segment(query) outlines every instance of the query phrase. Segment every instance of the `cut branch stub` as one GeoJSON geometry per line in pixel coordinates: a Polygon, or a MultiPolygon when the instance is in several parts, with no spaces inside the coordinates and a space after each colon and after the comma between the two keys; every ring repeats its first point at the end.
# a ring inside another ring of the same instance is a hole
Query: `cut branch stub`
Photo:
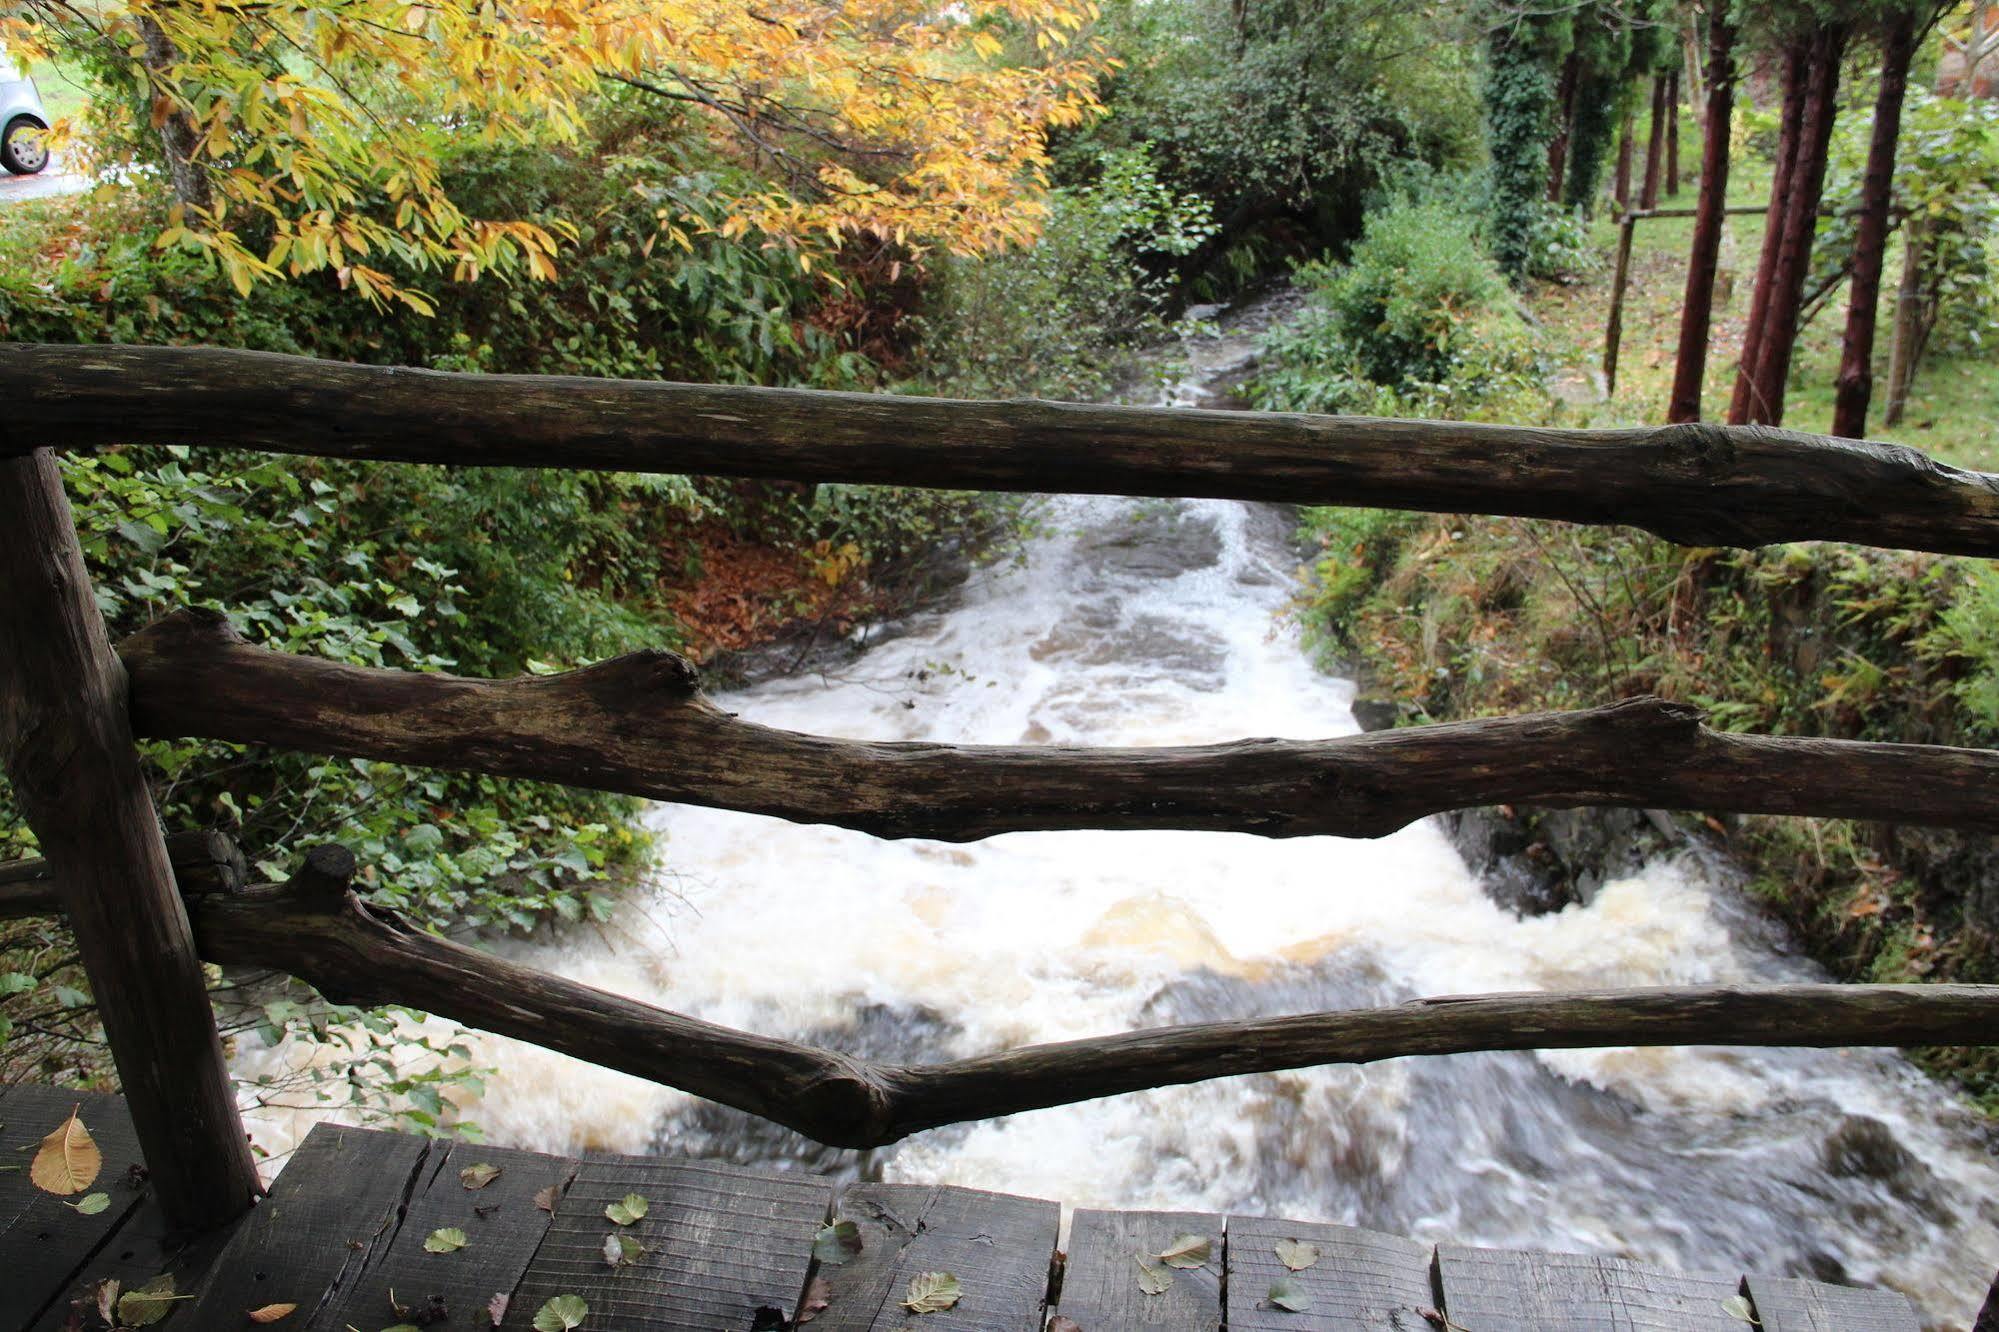
{"type": "Polygon", "coordinates": [[[1731,735],[1707,730],[1693,707],[1642,697],[1588,710],[1425,726],[1326,740],[1259,739],[1204,746],[1137,748],[1020,747],[842,740],[769,728],[722,713],[697,693],[693,667],[672,652],[643,652],[565,674],[494,681],[351,666],[252,647],[214,612],[180,611],[122,643],[135,725],[142,734],[271,744],[313,752],[548,781],[854,828],[880,836],[965,841],[1018,830],[1175,828],[1238,831],[1270,836],[1381,836],[1430,813],[1479,805],[1630,806],[1861,818],[1999,831],[1999,753],[1977,749],[1731,735]]]}

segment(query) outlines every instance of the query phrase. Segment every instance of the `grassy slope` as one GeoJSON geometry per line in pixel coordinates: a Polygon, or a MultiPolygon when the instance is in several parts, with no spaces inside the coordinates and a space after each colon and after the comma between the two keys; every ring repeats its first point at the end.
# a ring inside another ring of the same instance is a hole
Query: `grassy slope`
{"type": "MultiPolygon", "coordinates": [[[[1943,613],[1964,600],[1970,562],[1835,546],[1790,546],[1758,552],[1686,551],[1634,532],[1502,519],[1440,518],[1319,509],[1308,516],[1326,548],[1303,612],[1310,632],[1344,658],[1359,658],[1411,721],[1570,707],[1651,691],[1701,704],[1716,724],[1751,731],[1984,744],[1994,739],[1964,712],[1955,687],[1976,664],[1935,650],[1943,613]]],[[[1833,973],[1852,980],[1999,980],[1999,943],[1990,932],[1999,866],[1992,839],[1954,838],[1843,821],[1747,819],[1717,823],[1752,873],[1756,891],[1833,973]]],[[[1617,395],[1609,401],[1552,406],[1552,419],[1563,424],[1639,424],[1660,421],[1672,378],[1691,220],[1663,219],[1638,224],[1617,395]]],[[[1999,470],[1999,436],[1990,427],[1999,392],[1999,359],[1938,359],[1922,368],[1903,428],[1879,433],[1960,465],[1999,470]]],[[[1592,370],[1600,365],[1617,227],[1604,219],[1592,234],[1607,261],[1583,283],[1537,286],[1527,298],[1554,365],[1592,370]]],[[[1734,288],[1719,306],[1704,395],[1709,417],[1724,413],[1762,232],[1760,216],[1731,217],[1723,257],[1734,288]]],[[[1827,428],[1846,305],[1842,290],[1807,331],[1799,348],[1786,424],[1811,431],[1827,428]]],[[[1999,1114],[1999,1053],[1927,1050],[1917,1058],[1999,1114]]],[[[1737,203],[1764,199],[1768,169],[1752,163],[1732,192],[1737,203]]],[[[1690,179],[1676,202],[1691,205],[1698,188],[1690,179]]],[[[1885,338],[1876,375],[1885,378],[1885,338]]]]}
{"type": "MultiPolygon", "coordinates": [[[[1606,403],[1571,409],[1574,423],[1637,424],[1662,420],[1674,370],[1692,219],[1658,218],[1637,224],[1616,396],[1606,403]]],[[[1876,352],[1877,403],[1870,415],[1870,436],[1907,443],[1957,465],[1999,471],[1999,433],[1992,429],[1994,404],[1999,404],[1999,356],[1934,358],[1921,368],[1903,424],[1892,431],[1880,429],[1879,395],[1885,383],[1888,336],[1885,300],[1876,352]]],[[[1722,252],[1722,273],[1704,392],[1706,416],[1725,415],[1763,231],[1761,216],[1728,217],[1722,252]]],[[[1544,285],[1529,295],[1531,308],[1545,326],[1552,354],[1564,365],[1596,369],[1601,363],[1612,276],[1608,261],[1588,281],[1574,286],[1544,285]]],[[[1843,286],[1805,331],[1796,354],[1785,425],[1810,432],[1829,429],[1846,306],[1843,286]]],[[[1731,182],[1730,204],[1754,204],[1767,198],[1768,165],[1744,163],[1731,182]]],[[[1606,257],[1615,252],[1617,225],[1605,215],[1594,226],[1592,237],[1606,257]]],[[[1891,294],[1899,274],[1900,246],[1892,243],[1883,289],[1891,294]]],[[[1672,206],[1693,206],[1698,196],[1698,178],[1690,175],[1672,206]]],[[[1697,163],[1699,145],[1690,139],[1681,160],[1697,163]]]]}

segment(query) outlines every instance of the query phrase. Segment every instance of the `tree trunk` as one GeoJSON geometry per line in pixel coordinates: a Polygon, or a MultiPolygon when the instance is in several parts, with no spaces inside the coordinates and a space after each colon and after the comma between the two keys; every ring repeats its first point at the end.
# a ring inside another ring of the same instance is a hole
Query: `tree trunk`
{"type": "MultiPolygon", "coordinates": [[[[1683,34],[1685,89],[1688,104],[1694,115],[1696,132],[1704,143],[1707,130],[1704,110],[1708,97],[1705,79],[1713,77],[1711,73],[1704,74],[1701,63],[1701,35],[1698,20],[1690,23],[1683,34]]],[[[1725,20],[1725,9],[1717,7],[1719,11],[1711,17],[1710,24],[1725,20]]]]}
{"type": "Polygon", "coordinates": [[[1680,127],[1680,76],[1677,70],[1669,75],[1667,97],[1666,164],[1666,196],[1676,199],[1680,193],[1681,181],[1679,151],[1680,127]]]}
{"type": "Polygon", "coordinates": [[[1743,334],[1733,394],[1727,420],[1731,424],[1744,424],[1749,420],[1757,367],[1763,345],[1767,311],[1781,246],[1806,90],[1807,45],[1796,41],[1783,51],[1783,96],[1779,132],[1759,260],[1743,334]]]}
{"type": "Polygon", "coordinates": [[[161,84],[166,73],[178,61],[179,54],[170,37],[152,17],[140,17],[139,27],[144,47],[143,62],[152,81],[153,117],[157,124],[169,183],[176,201],[186,206],[206,211],[213,207],[213,198],[207,175],[194,160],[198,133],[184,111],[172,105],[159,105],[166,100],[161,84]]]}
{"type": "Polygon", "coordinates": [[[1658,207],[1662,177],[1666,118],[1666,98],[1667,80],[1664,74],[1653,74],[1651,112],[1644,177],[1640,203],[1640,209],[1649,210],[1658,207]]]}
{"type": "Polygon", "coordinates": [[[246,1211],[258,1189],[258,1177],[242,1127],[188,921],[134,745],[127,709],[127,675],[106,638],[54,456],[43,448],[0,465],[0,661],[0,753],[22,810],[56,877],[152,1181],[170,1222],[193,1230],[217,1227],[246,1211]]]}
{"type": "Polygon", "coordinates": [[[1628,111],[1621,131],[1614,178],[1613,195],[1617,210],[1620,214],[1629,210],[1633,157],[1633,142],[1635,130],[1635,115],[1628,111]]]}
{"type": "Polygon", "coordinates": [[[1927,237],[1921,219],[1911,218],[1904,227],[1904,266],[1896,298],[1889,370],[1888,394],[1883,416],[1883,425],[1890,428],[1899,425],[1903,419],[1920,348],[1924,298],[1923,273],[1927,263],[1927,237]]]}
{"type": "Polygon", "coordinates": [[[1851,280],[1849,312],[1844,336],[1832,434],[1852,438],[1864,437],[1873,384],[1872,366],[1882,271],[1889,227],[1897,142],[1909,70],[1916,44],[1917,24],[1915,13],[1905,11],[1891,18],[1883,35],[1883,63],[1868,160],[1863,182],[1851,280]]]}
{"type": "Polygon", "coordinates": [[[1788,197],[1783,241],[1769,303],[1752,396],[1750,423],[1774,425],[1782,424],[1788,375],[1800,324],[1805,285],[1808,280],[1832,130],[1837,111],[1837,89],[1847,30],[1842,26],[1826,26],[1814,36],[1808,89],[1788,197]]]}
{"type": "Polygon", "coordinates": [[[1557,91],[1558,117],[1557,129],[1548,146],[1548,172],[1546,198],[1549,203],[1559,203],[1562,199],[1569,146],[1574,133],[1579,81],[1580,57],[1572,51],[1565,61],[1557,91]]]}
{"type": "Polygon", "coordinates": [[[1735,78],[1732,25],[1718,12],[1711,21],[1708,84],[1700,191],[1684,299],[1676,371],[1667,417],[1672,423],[1700,420],[1703,384],[1711,329],[1714,288],[1725,215],[1727,185],[1730,166],[1730,134],[1735,78]]]}

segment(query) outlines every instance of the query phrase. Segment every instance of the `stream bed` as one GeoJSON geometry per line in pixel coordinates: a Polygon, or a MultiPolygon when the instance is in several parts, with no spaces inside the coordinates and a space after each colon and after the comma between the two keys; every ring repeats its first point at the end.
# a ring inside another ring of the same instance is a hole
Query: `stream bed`
{"type": "MultiPolygon", "coordinates": [[[[498,1070],[470,1113],[492,1141],[549,1151],[676,1152],[891,1181],[945,1182],[1060,1199],[1067,1205],[1256,1212],[1357,1224],[1434,1240],[1619,1254],[1676,1268],[1762,1271],[1895,1286],[1914,1296],[1936,1327],[1967,1327],[1999,1259],[1999,1181],[1990,1129],[1951,1095],[1889,1052],[1694,1048],[1465,1055],[1227,1079],[934,1130],[871,1153],[834,1150],[675,1092],[508,1040],[479,1037],[474,1058],[498,1070]]],[[[1525,919],[1497,906],[1441,831],[1428,820],[1376,841],[1164,832],[1019,833],[968,845],[902,841],[693,807],[656,806],[664,860],[656,888],[628,904],[609,927],[506,948],[533,965],[712,1021],[899,1062],[937,1059],[1153,1025],[1394,1003],[1414,996],[1487,991],[1808,979],[1817,975],[1746,902],[1728,870],[1690,850],[1604,886],[1588,904],[1525,919]]],[[[718,696],[719,705],[769,725],[857,738],[976,743],[1151,745],[1353,734],[1353,685],[1314,670],[1287,618],[1299,561],[1286,511],[1225,502],[1039,499],[1024,556],[979,567],[953,603],[833,667],[718,696]]],[[[1199,402],[1239,372],[1273,306],[1255,307],[1165,359],[1160,401],[1199,402]]]]}

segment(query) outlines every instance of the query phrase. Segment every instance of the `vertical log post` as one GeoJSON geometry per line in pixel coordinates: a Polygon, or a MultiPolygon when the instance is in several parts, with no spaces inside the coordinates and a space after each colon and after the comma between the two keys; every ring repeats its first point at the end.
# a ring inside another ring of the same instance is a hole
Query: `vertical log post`
{"type": "Polygon", "coordinates": [[[229,1221],[249,1207],[259,1183],[236,1106],[188,922],[132,739],[125,698],[126,679],[95,604],[57,464],[48,449],[0,461],[0,672],[0,753],[20,804],[56,876],[154,1185],[168,1217],[183,1228],[206,1229],[229,1221]]]}
{"type": "Polygon", "coordinates": [[[1606,398],[1615,396],[1625,297],[1627,289],[1636,220],[1644,214],[1635,211],[1625,212],[1621,222],[1603,364],[1606,398]]]}

